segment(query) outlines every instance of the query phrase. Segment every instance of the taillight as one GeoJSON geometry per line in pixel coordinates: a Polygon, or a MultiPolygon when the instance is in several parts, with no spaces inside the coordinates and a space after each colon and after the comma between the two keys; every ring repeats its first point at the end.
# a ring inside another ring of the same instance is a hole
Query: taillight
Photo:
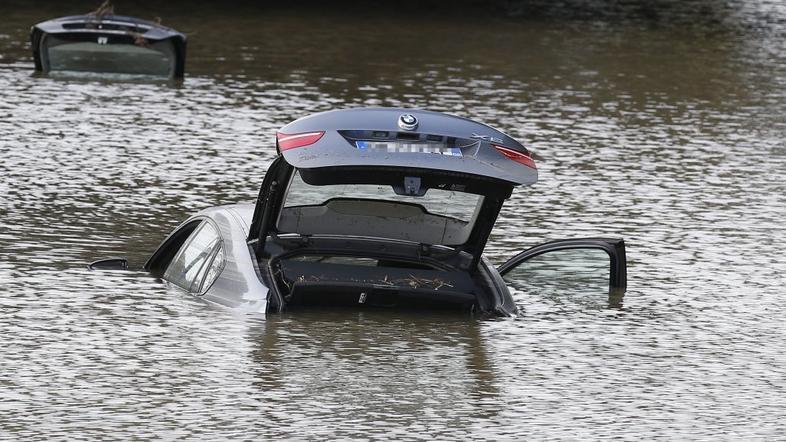
{"type": "Polygon", "coordinates": [[[536,165],[533,159],[528,155],[524,153],[520,152],[501,146],[497,145],[493,145],[494,148],[501,153],[506,157],[514,161],[534,169],[537,169],[536,165]]]}
{"type": "Polygon", "coordinates": [[[277,133],[278,148],[282,151],[310,145],[315,143],[323,136],[325,132],[322,131],[318,132],[311,132],[292,134],[277,133]]]}

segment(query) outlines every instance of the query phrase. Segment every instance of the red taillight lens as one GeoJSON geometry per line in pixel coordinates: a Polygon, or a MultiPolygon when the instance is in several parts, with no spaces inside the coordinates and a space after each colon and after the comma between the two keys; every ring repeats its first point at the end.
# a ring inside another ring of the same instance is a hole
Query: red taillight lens
{"type": "Polygon", "coordinates": [[[501,153],[506,157],[514,161],[534,169],[537,169],[536,165],[534,161],[529,155],[501,146],[497,145],[493,145],[494,148],[501,153]]]}
{"type": "Polygon", "coordinates": [[[282,151],[310,145],[316,143],[324,134],[323,130],[319,132],[311,132],[292,134],[277,133],[278,148],[282,151]]]}

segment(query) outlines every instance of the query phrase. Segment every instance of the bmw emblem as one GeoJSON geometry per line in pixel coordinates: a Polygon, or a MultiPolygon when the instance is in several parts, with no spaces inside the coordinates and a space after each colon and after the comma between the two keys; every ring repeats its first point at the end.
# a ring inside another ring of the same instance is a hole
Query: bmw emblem
{"type": "Polygon", "coordinates": [[[408,130],[413,130],[417,128],[418,124],[418,119],[414,115],[410,114],[401,114],[398,121],[398,125],[401,129],[408,130]]]}

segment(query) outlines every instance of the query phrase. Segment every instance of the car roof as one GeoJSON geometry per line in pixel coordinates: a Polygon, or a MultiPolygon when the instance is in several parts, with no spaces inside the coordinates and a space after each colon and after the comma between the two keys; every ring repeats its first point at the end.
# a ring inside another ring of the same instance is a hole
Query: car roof
{"type": "Polygon", "coordinates": [[[185,35],[171,28],[149,21],[129,16],[115,15],[107,15],[99,16],[87,14],[61,17],[38,23],[33,27],[49,34],[88,33],[125,33],[131,31],[141,34],[146,40],[162,40],[174,37],[186,41],[185,35]]]}
{"type": "Polygon", "coordinates": [[[277,145],[286,162],[299,169],[334,167],[375,168],[412,168],[469,174],[501,181],[514,185],[531,185],[537,181],[537,171],[528,151],[523,145],[503,132],[480,122],[444,113],[416,109],[396,108],[351,108],[318,113],[297,120],[281,128],[277,136],[277,145]],[[321,133],[317,141],[311,144],[287,149],[282,141],[294,136],[315,134],[321,133]],[[406,151],[413,145],[428,146],[423,149],[440,150],[441,154],[429,153],[418,150],[406,151]],[[416,118],[416,128],[409,127],[401,122],[405,115],[416,118]],[[529,165],[511,159],[510,155],[527,157],[529,165]],[[370,149],[366,145],[381,147],[370,149]]]}

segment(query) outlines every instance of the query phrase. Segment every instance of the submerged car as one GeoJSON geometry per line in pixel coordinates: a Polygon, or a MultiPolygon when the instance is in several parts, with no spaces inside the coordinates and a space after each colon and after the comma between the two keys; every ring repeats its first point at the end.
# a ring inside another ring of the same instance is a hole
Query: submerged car
{"type": "Polygon", "coordinates": [[[87,14],[54,19],[37,24],[31,29],[31,43],[36,70],[44,72],[57,71],[68,71],[146,75],[181,79],[184,75],[186,51],[186,36],[172,29],[153,22],[131,17],[116,15],[87,14]]]}
{"type": "Polygon", "coordinates": [[[526,290],[539,281],[547,285],[566,279],[584,288],[599,283],[607,294],[619,297],[626,289],[626,267],[624,241],[615,239],[591,238],[554,241],[533,247],[496,268],[481,255],[500,211],[516,186],[535,184],[537,169],[529,151],[508,135],[481,123],[441,113],[419,110],[375,108],[329,111],[302,118],[279,129],[276,145],[278,154],[265,175],[256,203],[214,207],[200,211],[176,228],[147,261],[143,268],[185,291],[222,305],[256,312],[277,312],[312,306],[330,307],[444,309],[495,315],[511,315],[517,311],[508,284],[526,290]]]}

